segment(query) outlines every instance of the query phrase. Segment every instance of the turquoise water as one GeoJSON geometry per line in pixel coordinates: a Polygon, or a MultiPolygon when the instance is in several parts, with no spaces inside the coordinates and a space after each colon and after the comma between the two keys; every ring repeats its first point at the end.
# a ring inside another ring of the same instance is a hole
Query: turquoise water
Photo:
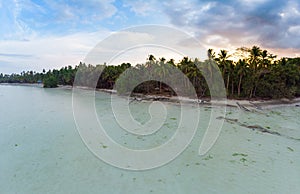
{"type": "MultiPolygon", "coordinates": [[[[282,107],[265,110],[261,113],[246,113],[234,108],[227,108],[226,117],[236,119],[247,125],[259,125],[270,130],[279,132],[285,136],[280,136],[257,132],[234,123],[225,122],[217,142],[205,156],[199,156],[197,153],[206,128],[208,124],[211,109],[206,107],[200,107],[201,114],[199,127],[193,140],[186,150],[174,160],[161,167],[144,171],[132,171],[119,169],[104,162],[95,156],[84,144],[76,128],[72,108],[72,91],[65,89],[44,89],[39,87],[0,85],[0,193],[163,193],[300,193],[300,141],[287,138],[288,137],[300,138],[300,107],[282,107]]],[[[107,133],[118,143],[135,149],[156,147],[173,136],[181,109],[176,105],[165,103],[168,112],[167,119],[161,130],[154,135],[148,136],[136,136],[121,130],[116,123],[104,122],[105,127],[110,129],[107,133]]],[[[95,101],[98,118],[110,121],[114,116],[109,113],[110,103],[108,94],[97,92],[95,101]]],[[[149,102],[131,103],[130,108],[134,118],[141,123],[147,122],[150,118],[148,111],[149,102]]],[[[187,109],[198,108],[191,105],[187,105],[187,109]]]]}

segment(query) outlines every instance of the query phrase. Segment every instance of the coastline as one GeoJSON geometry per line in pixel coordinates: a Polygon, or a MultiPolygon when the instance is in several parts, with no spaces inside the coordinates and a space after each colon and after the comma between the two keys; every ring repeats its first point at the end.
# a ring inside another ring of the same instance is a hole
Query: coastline
{"type": "MultiPolygon", "coordinates": [[[[197,99],[193,98],[176,96],[168,96],[164,95],[148,94],[135,93],[130,96],[131,101],[137,101],[135,102],[146,101],[160,101],[174,103],[178,103],[180,102],[184,104],[197,104],[201,106],[223,106],[239,108],[239,104],[247,109],[251,111],[255,111],[259,110],[268,109],[279,107],[290,106],[300,106],[300,97],[292,99],[283,98],[279,99],[264,99],[266,100],[260,99],[261,100],[256,99],[252,99],[248,100],[244,99],[235,99],[215,100],[210,100],[210,98],[197,99]]],[[[110,89],[100,89],[96,88],[95,91],[118,95],[116,90],[110,89]]],[[[73,86],[58,86],[61,88],[69,89],[73,89],[73,86]]],[[[78,87],[76,88],[87,90],[92,90],[92,88],[86,87],[78,87]]]]}
{"type": "MultiPolygon", "coordinates": [[[[129,98],[133,101],[138,101],[136,102],[145,101],[160,101],[174,103],[178,103],[180,102],[184,104],[197,104],[201,106],[221,106],[234,107],[239,108],[239,104],[247,109],[251,111],[267,109],[279,107],[290,106],[300,106],[300,97],[292,99],[283,98],[279,99],[253,99],[248,100],[244,99],[234,99],[214,100],[210,100],[210,98],[196,99],[187,97],[171,96],[152,94],[147,94],[135,93],[129,98]]],[[[0,85],[24,86],[43,87],[43,84],[39,84],[33,83],[34,84],[24,83],[0,83],[0,85]]],[[[96,88],[95,91],[99,92],[110,93],[108,94],[118,95],[116,90],[110,89],[102,89],[96,88]]],[[[60,85],[56,88],[72,90],[74,86],[64,85],[60,85]]],[[[93,88],[86,87],[82,86],[77,86],[76,88],[87,90],[93,90],[93,88]]]]}

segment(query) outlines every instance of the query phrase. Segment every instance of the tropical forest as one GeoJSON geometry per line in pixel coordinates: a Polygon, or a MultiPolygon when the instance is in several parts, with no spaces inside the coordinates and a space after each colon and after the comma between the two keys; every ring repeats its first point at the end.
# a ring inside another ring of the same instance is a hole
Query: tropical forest
{"type": "MultiPolygon", "coordinates": [[[[81,73],[85,75],[80,77],[83,79],[78,81],[79,85],[89,87],[93,86],[102,89],[113,89],[117,80],[119,81],[118,94],[127,93],[126,89],[122,90],[122,86],[126,87],[126,82],[133,82],[139,77],[148,76],[146,72],[155,72],[156,76],[167,77],[171,67],[177,69],[185,75],[183,83],[189,81],[192,85],[197,94],[198,98],[210,97],[210,91],[207,82],[207,77],[213,76],[211,67],[218,69],[223,79],[225,89],[228,98],[241,99],[259,99],[294,98],[300,96],[300,58],[293,58],[283,57],[279,59],[274,55],[262,49],[258,45],[251,48],[242,47],[237,49],[232,56],[227,50],[221,50],[217,53],[212,49],[207,50],[208,59],[204,61],[195,58],[183,57],[178,63],[173,59],[157,58],[150,53],[144,64],[137,64],[123,63],[119,65],[99,65],[80,63],[74,67],[68,66],[62,68],[39,72],[31,71],[24,71],[19,74],[13,74],[9,75],[0,73],[0,83],[42,83],[45,88],[57,87],[60,85],[73,85],[76,73],[81,73]],[[122,74],[130,67],[130,79],[122,79],[122,74]],[[212,66],[206,65],[212,63],[216,64],[212,66]],[[97,76],[96,85],[94,79],[97,76]]],[[[134,88],[134,92],[144,94],[176,95],[176,92],[166,83],[158,81],[150,77],[148,81],[139,84],[134,88]]],[[[167,79],[175,79],[177,78],[171,77],[167,79]]]]}

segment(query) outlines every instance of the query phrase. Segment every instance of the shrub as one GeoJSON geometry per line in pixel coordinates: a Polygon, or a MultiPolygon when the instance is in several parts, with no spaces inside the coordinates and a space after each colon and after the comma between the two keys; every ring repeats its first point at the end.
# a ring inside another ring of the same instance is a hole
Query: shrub
{"type": "Polygon", "coordinates": [[[44,86],[42,87],[47,88],[53,88],[58,87],[57,79],[53,76],[51,76],[49,77],[44,79],[43,82],[44,86]]]}

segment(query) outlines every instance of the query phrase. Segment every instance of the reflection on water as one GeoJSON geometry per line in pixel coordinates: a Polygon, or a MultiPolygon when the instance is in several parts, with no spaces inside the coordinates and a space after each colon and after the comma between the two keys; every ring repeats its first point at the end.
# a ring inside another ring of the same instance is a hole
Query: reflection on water
{"type": "MultiPolygon", "coordinates": [[[[213,148],[204,156],[197,156],[200,143],[208,123],[211,109],[204,107],[200,107],[201,115],[199,128],[190,146],[177,158],[167,165],[151,170],[138,172],[123,170],[113,167],[101,161],[90,152],[82,141],[76,129],[72,111],[72,91],[63,89],[47,89],[32,87],[0,85],[0,183],[1,193],[300,193],[300,141],[284,138],[288,136],[300,138],[300,107],[283,107],[264,110],[261,114],[242,112],[234,108],[227,109],[226,118],[236,119],[240,122],[249,125],[258,125],[286,136],[280,136],[258,132],[233,123],[225,122],[220,136],[213,148]]],[[[165,103],[168,114],[165,122],[161,129],[151,136],[136,136],[121,130],[117,123],[105,122],[106,127],[111,129],[106,132],[118,143],[133,148],[150,148],[161,144],[171,138],[177,125],[180,112],[179,106],[165,103]]],[[[105,120],[113,120],[113,115],[110,111],[110,95],[97,92],[95,103],[98,117],[105,120]]],[[[143,124],[151,118],[148,112],[148,102],[130,104],[131,112],[135,120],[143,124]]],[[[186,108],[195,108],[189,104],[186,108]]]]}

